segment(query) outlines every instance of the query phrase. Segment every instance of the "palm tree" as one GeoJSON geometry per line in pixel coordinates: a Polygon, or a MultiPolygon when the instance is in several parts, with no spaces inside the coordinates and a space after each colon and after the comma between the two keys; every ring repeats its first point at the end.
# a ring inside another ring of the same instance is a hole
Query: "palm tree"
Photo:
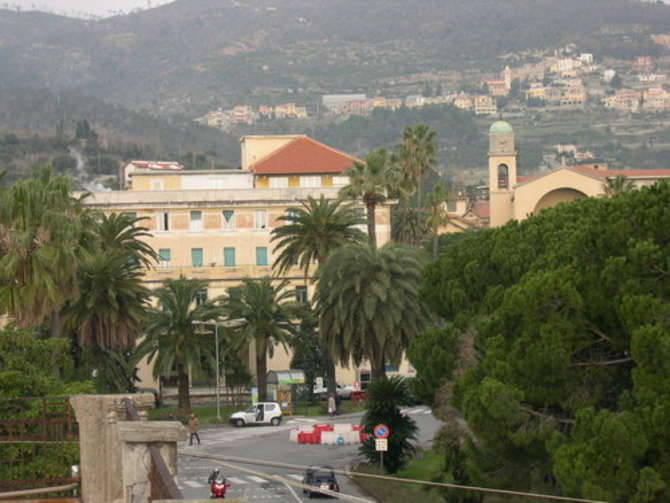
{"type": "MultiPolygon", "coordinates": [[[[329,201],[322,194],[319,199],[309,198],[289,214],[279,218],[286,224],[272,230],[272,242],[278,241],[274,251],[279,253],[273,266],[279,274],[285,273],[292,265],[298,264],[308,278],[310,264],[315,261],[320,265],[324,263],[331,251],[347,243],[362,242],[365,235],[355,226],[365,223],[352,204],[344,204],[341,200],[329,201]]],[[[326,362],[328,391],[333,394],[336,390],[334,361],[326,351],[328,361],[326,362]]]]}
{"type": "Polygon", "coordinates": [[[181,414],[189,414],[191,410],[188,368],[199,368],[205,359],[214,367],[213,343],[197,331],[197,325],[221,317],[224,313],[223,309],[210,301],[198,305],[197,300],[199,292],[206,288],[207,282],[197,280],[182,278],[166,280],[164,286],[154,292],[159,307],[152,310],[145,331],[146,337],[140,346],[140,353],[149,355],[149,364],[156,357],[156,362],[153,368],[153,375],[157,378],[176,369],[178,385],[178,407],[181,414]]]}
{"type": "MultiPolygon", "coordinates": [[[[67,301],[78,296],[77,272],[79,260],[78,254],[82,219],[86,213],[81,202],[86,196],[76,198],[71,195],[72,183],[70,178],[63,176],[54,176],[48,166],[40,169],[35,177],[18,182],[11,188],[4,191],[0,200],[0,310],[13,316],[18,326],[24,328],[38,325],[50,317],[55,320],[55,315],[67,301]]],[[[52,323],[52,332],[57,333],[60,329],[58,323],[52,323]]]]}
{"type": "MultiPolygon", "coordinates": [[[[134,346],[136,338],[141,334],[148,311],[150,292],[142,283],[143,267],[150,267],[156,259],[155,251],[140,239],[149,235],[144,227],[135,227],[139,219],[115,214],[110,215],[96,214],[89,219],[89,232],[84,233],[86,242],[81,253],[78,275],[80,297],[67,305],[62,312],[65,321],[77,336],[81,346],[88,346],[94,349],[127,349],[134,346]]],[[[97,351],[98,356],[104,356],[103,352],[97,351]]]]}
{"type": "Polygon", "coordinates": [[[635,185],[634,181],[629,179],[624,175],[619,175],[613,178],[607,178],[605,183],[603,185],[604,191],[606,196],[612,197],[618,195],[629,192],[635,189],[635,185]]]}
{"type": "Polygon", "coordinates": [[[345,204],[340,200],[327,200],[322,194],[319,199],[308,197],[307,201],[302,201],[300,207],[292,209],[290,213],[279,218],[284,224],[272,230],[272,242],[277,242],[274,251],[278,254],[273,266],[278,274],[284,274],[291,267],[297,264],[308,277],[310,264],[316,261],[319,265],[324,263],[331,250],[348,243],[359,242],[364,239],[364,234],[355,226],[365,223],[352,204],[345,204]]]}
{"type": "Polygon", "coordinates": [[[404,130],[402,142],[399,146],[398,158],[402,173],[406,184],[418,192],[418,206],[422,208],[422,179],[425,173],[433,168],[436,164],[435,151],[436,153],[435,139],[436,133],[423,123],[413,127],[408,127],[404,130]]]}
{"type": "Polygon", "coordinates": [[[367,211],[367,218],[368,236],[371,246],[376,247],[376,233],[375,214],[376,206],[387,199],[388,191],[393,185],[394,178],[393,163],[391,158],[385,149],[380,149],[367,154],[364,163],[354,163],[353,167],[345,171],[344,175],[350,177],[350,183],[339,191],[342,198],[357,199],[362,199],[367,211]]]}
{"type": "Polygon", "coordinates": [[[429,231],[426,225],[424,212],[420,209],[416,208],[408,207],[402,203],[393,209],[392,216],[392,238],[395,242],[402,243],[414,246],[418,246],[425,238],[429,231]]]}
{"type": "Polygon", "coordinates": [[[439,229],[448,224],[449,218],[447,205],[450,194],[441,183],[438,183],[433,190],[427,195],[426,214],[426,223],[432,234],[432,254],[433,260],[436,260],[438,255],[439,233],[439,229]]]}
{"type": "Polygon", "coordinates": [[[429,312],[420,300],[418,291],[424,262],[420,251],[412,247],[395,243],[388,243],[379,249],[357,244],[344,246],[334,251],[327,262],[319,269],[315,302],[320,321],[320,333],[337,359],[346,366],[352,359],[357,366],[364,360],[370,361],[373,380],[385,378],[385,363],[399,361],[412,338],[418,334],[430,321],[429,312]]]}
{"type": "Polygon", "coordinates": [[[146,243],[145,238],[152,237],[147,228],[137,225],[147,218],[138,218],[123,214],[113,213],[109,215],[103,214],[97,215],[97,220],[93,226],[101,249],[110,252],[118,252],[127,255],[130,260],[142,265],[146,268],[152,267],[158,261],[158,255],[150,245],[146,243]]]}
{"type": "MultiPolygon", "coordinates": [[[[411,458],[415,451],[412,441],[416,441],[418,428],[415,421],[409,416],[402,413],[400,409],[401,406],[411,405],[411,394],[403,377],[397,376],[373,382],[367,390],[368,397],[366,412],[362,420],[365,431],[372,431],[376,425],[383,423],[393,432],[388,441],[388,451],[383,460],[384,468],[390,473],[395,473],[411,458]]],[[[376,450],[374,439],[369,439],[360,446],[360,452],[367,457],[371,464],[379,463],[380,453],[376,450]]]]}
{"type": "Polygon", "coordinates": [[[295,313],[293,307],[288,301],[296,295],[294,291],[287,289],[288,281],[283,281],[274,287],[271,278],[253,279],[245,278],[240,288],[239,295],[227,299],[225,306],[228,316],[233,319],[245,319],[244,325],[238,329],[238,342],[254,343],[256,352],[256,369],[259,400],[265,401],[267,397],[266,377],[267,373],[267,360],[268,356],[272,357],[276,345],[281,344],[286,348],[294,331],[293,321],[295,313]]]}

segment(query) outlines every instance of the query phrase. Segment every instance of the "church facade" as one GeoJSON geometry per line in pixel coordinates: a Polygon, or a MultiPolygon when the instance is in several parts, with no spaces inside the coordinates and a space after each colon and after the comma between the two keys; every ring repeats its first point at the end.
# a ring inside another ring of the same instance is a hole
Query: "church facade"
{"type": "Polygon", "coordinates": [[[670,170],[665,169],[653,170],[611,170],[604,166],[593,165],[585,166],[568,166],[535,176],[518,176],[517,159],[518,155],[513,127],[505,121],[497,121],[490,127],[488,164],[490,203],[490,227],[502,226],[511,220],[520,221],[538,213],[544,209],[585,197],[602,196],[606,194],[606,187],[609,180],[623,175],[637,187],[655,184],[658,180],[670,178],[670,170]]]}

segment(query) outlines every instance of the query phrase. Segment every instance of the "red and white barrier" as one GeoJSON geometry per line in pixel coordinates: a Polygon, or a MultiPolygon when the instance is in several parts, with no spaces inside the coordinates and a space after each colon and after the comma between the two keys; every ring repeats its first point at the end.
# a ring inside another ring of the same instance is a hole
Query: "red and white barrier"
{"type": "Polygon", "coordinates": [[[289,435],[289,441],[301,444],[340,445],[347,445],[358,444],[364,442],[369,438],[370,434],[363,431],[363,426],[354,424],[318,424],[314,425],[303,426],[290,430],[289,435]]]}

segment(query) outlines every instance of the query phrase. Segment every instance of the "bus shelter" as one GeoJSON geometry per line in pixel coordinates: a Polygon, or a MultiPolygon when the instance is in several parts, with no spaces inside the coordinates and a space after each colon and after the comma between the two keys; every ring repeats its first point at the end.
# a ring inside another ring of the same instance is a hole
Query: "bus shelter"
{"type": "Polygon", "coordinates": [[[267,372],[267,386],[268,396],[279,403],[284,414],[293,414],[296,396],[300,388],[305,386],[305,376],[303,370],[291,369],[290,370],[274,371],[267,372]]]}

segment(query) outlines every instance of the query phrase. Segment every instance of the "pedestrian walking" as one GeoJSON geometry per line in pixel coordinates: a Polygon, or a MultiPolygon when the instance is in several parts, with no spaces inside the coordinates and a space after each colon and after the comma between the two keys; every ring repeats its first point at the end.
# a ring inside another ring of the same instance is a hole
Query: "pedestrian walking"
{"type": "Polygon", "coordinates": [[[332,417],[333,416],[335,415],[336,411],[336,402],[335,395],[331,394],[328,399],[328,415],[332,417]]]}
{"type": "Polygon", "coordinates": [[[200,446],[200,438],[198,433],[199,429],[199,421],[195,414],[191,413],[188,421],[188,425],[190,433],[189,441],[189,445],[193,445],[193,439],[195,438],[200,446]]]}

